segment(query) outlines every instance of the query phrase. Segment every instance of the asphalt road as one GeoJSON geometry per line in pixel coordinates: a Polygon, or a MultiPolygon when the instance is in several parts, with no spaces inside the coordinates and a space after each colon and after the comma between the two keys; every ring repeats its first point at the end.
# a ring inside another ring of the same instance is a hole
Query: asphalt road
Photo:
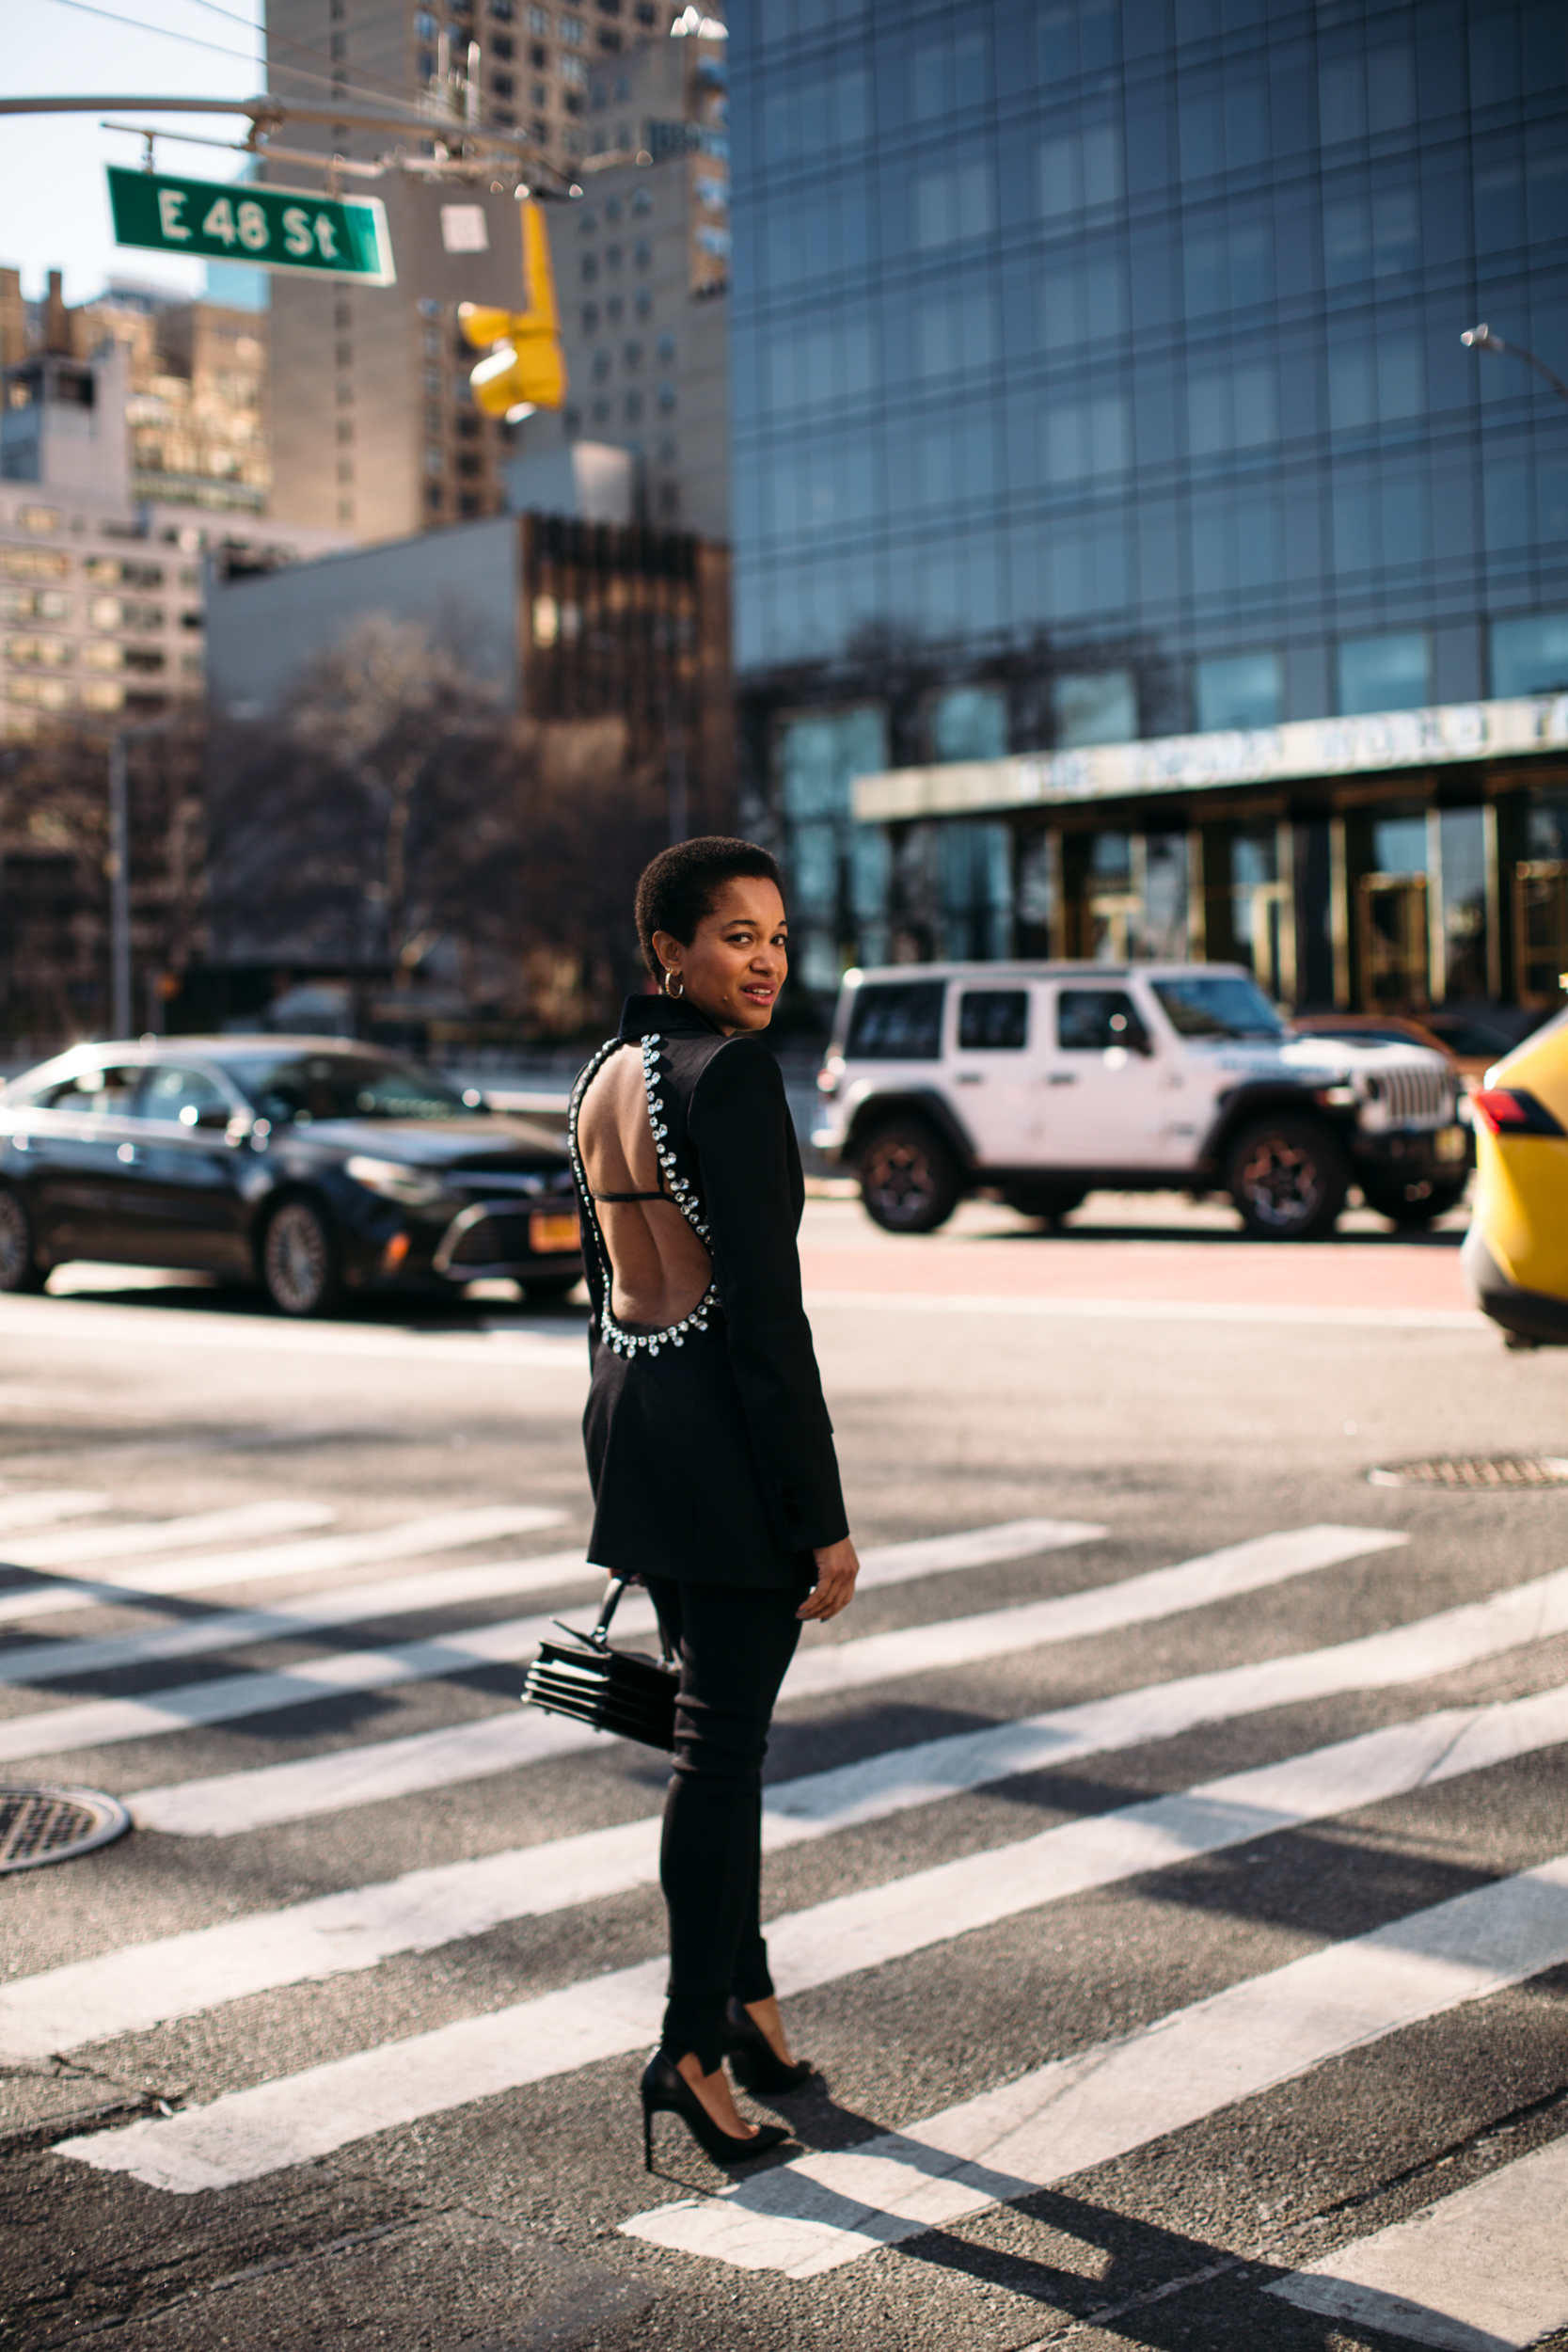
{"type": "Polygon", "coordinates": [[[301,1329],[197,1282],[72,1268],[51,1297],[0,1301],[0,1776],[99,1788],[132,1803],[134,1833],[83,1858],[7,1877],[0,1894],[0,2345],[32,2348],[106,2337],[138,2352],[236,2346],[848,2352],[973,2347],[1568,2347],[1568,1487],[1426,1484],[1412,1463],[1568,1455],[1568,1356],[1509,1353],[1458,1289],[1455,1230],[1406,1243],[1366,1216],[1314,1250],[1243,1245],[1223,1209],[1099,1201],[1053,1240],[979,1204],[927,1245],[876,1236],[849,1202],[810,1204],[804,1263],[869,1588],[801,1646],[772,1745],[766,1901],[793,2028],[822,2079],[775,2106],[795,2142],[732,2185],[667,2120],[644,2174],[634,2086],[658,2005],[657,1758],[608,1741],[570,1748],[515,1704],[538,1618],[585,1615],[581,1313],[527,1314],[503,1296],[301,1329]]]}

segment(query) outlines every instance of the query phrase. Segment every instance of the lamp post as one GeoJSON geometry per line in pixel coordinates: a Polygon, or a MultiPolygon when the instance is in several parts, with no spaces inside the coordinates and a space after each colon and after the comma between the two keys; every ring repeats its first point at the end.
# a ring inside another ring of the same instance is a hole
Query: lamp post
{"type": "Polygon", "coordinates": [[[1480,352],[1513,356],[1538,371],[1562,398],[1568,401],[1568,384],[1534,354],[1520,345],[1508,343],[1486,325],[1482,324],[1462,333],[1461,341],[1467,347],[1480,352]]]}
{"type": "Polygon", "coordinates": [[[173,724],[176,713],[169,713],[152,722],[117,728],[110,740],[108,772],[109,850],[106,863],[110,890],[110,946],[112,1027],[116,1038],[126,1039],[131,1033],[133,1008],[130,871],[129,748],[132,741],[156,736],[173,724]]]}

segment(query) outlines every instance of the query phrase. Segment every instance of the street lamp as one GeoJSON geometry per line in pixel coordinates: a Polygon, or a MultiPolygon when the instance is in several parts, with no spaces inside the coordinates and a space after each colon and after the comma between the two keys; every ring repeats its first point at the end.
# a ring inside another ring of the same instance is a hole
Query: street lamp
{"type": "Polygon", "coordinates": [[[1486,325],[1482,324],[1462,333],[1461,342],[1473,350],[1515,357],[1533,368],[1545,378],[1561,397],[1568,401],[1568,384],[1534,354],[1520,345],[1508,343],[1486,325]]]}

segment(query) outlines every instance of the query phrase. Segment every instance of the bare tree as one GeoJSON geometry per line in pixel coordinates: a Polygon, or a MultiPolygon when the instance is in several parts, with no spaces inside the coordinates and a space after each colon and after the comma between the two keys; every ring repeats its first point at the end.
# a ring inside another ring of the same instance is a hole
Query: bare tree
{"type": "MultiPolygon", "coordinates": [[[[106,1032],[110,1017],[108,841],[108,767],[112,727],[60,721],[7,746],[0,757],[0,1027],[8,1037],[42,1045],[106,1032]]],[[[194,704],[170,712],[154,735],[131,731],[128,786],[134,1006],[151,1026],[161,999],[177,992],[181,976],[204,952],[204,805],[201,786],[203,720],[194,704]]]]}
{"type": "Polygon", "coordinates": [[[601,1020],[637,972],[630,911],[637,872],[664,838],[664,784],[631,757],[626,724],[616,719],[539,722],[513,715],[493,685],[472,674],[459,648],[414,624],[372,616],[322,656],[273,720],[225,723],[214,732],[210,772],[213,928],[227,960],[336,966],[397,991],[436,977],[492,1018],[533,1033],[572,1034],[601,1020]]]}

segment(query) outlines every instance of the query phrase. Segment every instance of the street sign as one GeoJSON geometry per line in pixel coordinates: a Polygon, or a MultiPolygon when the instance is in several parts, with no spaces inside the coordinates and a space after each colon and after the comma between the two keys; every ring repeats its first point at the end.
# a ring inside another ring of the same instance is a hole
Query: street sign
{"type": "Polygon", "coordinates": [[[248,182],[214,183],[109,166],[109,188],[117,242],[168,253],[238,262],[284,274],[348,278],[361,284],[389,286],[396,279],[384,206],[378,199],[337,198],[248,182]]]}

